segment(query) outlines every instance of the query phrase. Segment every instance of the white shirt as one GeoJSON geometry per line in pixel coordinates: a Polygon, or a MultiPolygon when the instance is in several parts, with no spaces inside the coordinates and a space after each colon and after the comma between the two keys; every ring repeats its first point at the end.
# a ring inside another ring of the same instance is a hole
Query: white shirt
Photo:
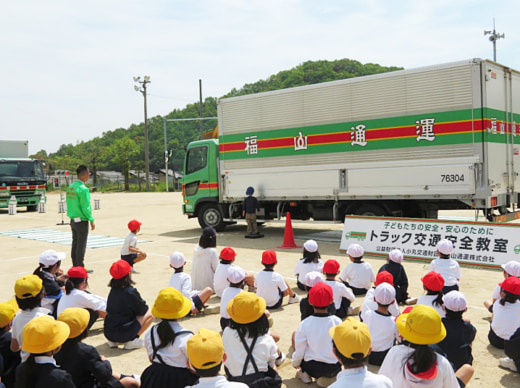
{"type": "Polygon", "coordinates": [[[220,308],[220,314],[222,318],[230,319],[230,317],[228,313],[227,312],[227,306],[230,300],[231,300],[237,295],[244,290],[240,289],[242,288],[232,287],[227,287],[222,294],[220,308]]]}
{"type": "Polygon", "coordinates": [[[508,340],[516,331],[520,326],[520,300],[513,303],[506,302],[503,307],[500,303],[500,298],[493,304],[493,316],[491,324],[491,327],[497,336],[503,339],[508,340]]]}
{"type": "Polygon", "coordinates": [[[419,387],[438,388],[460,388],[454,372],[448,360],[437,353],[437,364],[438,372],[436,377],[431,380],[424,380],[412,374],[406,366],[405,362],[413,352],[413,348],[403,345],[393,346],[388,353],[383,362],[379,371],[379,374],[389,377],[392,382],[394,387],[403,388],[419,387]]]}
{"type": "Polygon", "coordinates": [[[416,304],[420,304],[432,307],[440,314],[442,318],[444,318],[446,314],[443,305],[433,304],[434,300],[437,299],[437,295],[430,295],[422,294],[424,295],[419,296],[416,304]]]}
{"type": "Polygon", "coordinates": [[[219,255],[216,248],[203,248],[198,245],[195,245],[194,252],[191,268],[192,288],[198,290],[202,290],[207,287],[213,288],[213,284],[214,274],[219,263],[219,255]]]}
{"type": "Polygon", "coordinates": [[[308,361],[313,360],[333,364],[337,363],[338,361],[332,350],[332,341],[329,332],[330,328],[336,326],[343,321],[335,315],[323,317],[312,315],[302,321],[296,330],[294,338],[295,347],[292,359],[293,366],[297,367],[301,365],[302,360],[308,361]]]}
{"type": "MultiPolygon", "coordinates": [[[[18,314],[13,318],[11,332],[12,330],[12,338],[16,340],[21,348],[22,347],[23,341],[23,329],[27,323],[31,320],[36,317],[47,315],[49,314],[49,310],[39,307],[37,307],[31,310],[20,310],[18,314]]],[[[25,362],[30,355],[22,349],[20,354],[22,362],[25,362]]]]}
{"type": "Polygon", "coordinates": [[[355,296],[350,288],[346,287],[344,284],[339,282],[335,280],[325,280],[325,284],[326,283],[332,287],[333,293],[333,298],[334,304],[336,309],[339,309],[341,306],[342,297],[348,299],[351,303],[355,301],[355,296]]]}
{"type": "Polygon", "coordinates": [[[169,287],[172,287],[181,292],[183,296],[189,299],[192,303],[192,310],[195,306],[192,297],[198,294],[198,291],[192,290],[191,278],[190,275],[183,272],[179,272],[177,273],[173,273],[170,278],[169,283],[169,287]]]}
{"type": "Polygon", "coordinates": [[[501,299],[501,294],[500,296],[501,290],[501,288],[498,284],[492,294],[492,299],[496,301],[501,299]]]}
{"type": "MultiPolygon", "coordinates": [[[[183,333],[176,336],[175,341],[165,347],[158,350],[157,353],[167,365],[180,368],[187,368],[186,361],[187,363],[188,358],[186,350],[187,341],[194,335],[190,333],[183,333]]],[[[151,341],[151,335],[153,335],[156,347],[160,346],[160,340],[157,331],[157,325],[154,325],[151,329],[146,332],[144,342],[144,344],[149,358],[150,360],[153,354],[153,349],[151,341]]],[[[173,321],[169,321],[170,326],[176,333],[184,329],[182,327],[178,322],[173,321]]],[[[157,357],[151,361],[154,362],[160,363],[157,357]]]]}
{"type": "Polygon", "coordinates": [[[137,244],[138,240],[137,235],[131,232],[125,237],[120,253],[122,255],[127,255],[132,253],[134,252],[130,252],[129,247],[131,247],[135,248],[137,244]]]}
{"type": "Polygon", "coordinates": [[[208,377],[200,377],[198,384],[192,386],[188,386],[185,388],[249,388],[246,384],[238,382],[229,382],[225,376],[219,375],[218,376],[208,377]]]}
{"type": "Polygon", "coordinates": [[[355,368],[345,369],[338,373],[336,380],[333,384],[329,385],[329,388],[342,388],[346,387],[353,388],[393,388],[393,384],[389,378],[385,376],[375,374],[369,371],[366,366],[355,368]]]}
{"type": "Polygon", "coordinates": [[[369,289],[372,287],[372,284],[375,280],[375,275],[373,270],[370,264],[366,262],[362,262],[358,263],[353,262],[346,266],[339,276],[342,281],[348,282],[351,287],[369,289]]]}
{"type": "Polygon", "coordinates": [[[219,263],[216,269],[214,276],[213,283],[214,287],[213,287],[215,294],[219,297],[221,297],[223,292],[225,288],[229,287],[229,282],[227,278],[227,271],[229,267],[234,264],[225,264],[219,263]]]}
{"type": "Polygon", "coordinates": [[[264,298],[266,302],[267,306],[273,306],[279,301],[280,297],[279,291],[283,292],[287,290],[288,288],[283,278],[279,273],[272,271],[266,271],[264,270],[259,272],[255,277],[255,282],[256,292],[257,296],[264,298]]]}
{"type": "Polygon", "coordinates": [[[368,325],[371,337],[372,351],[380,352],[381,351],[385,351],[394,346],[395,340],[399,335],[394,318],[390,315],[386,316],[376,311],[368,311],[363,319],[364,323],[368,325]]]}
{"type": "MultiPolygon", "coordinates": [[[[377,310],[378,306],[374,299],[374,295],[375,289],[371,287],[367,292],[363,303],[361,309],[361,318],[364,322],[366,312],[371,311],[377,310]]],[[[399,307],[396,301],[394,299],[394,303],[389,306],[389,312],[395,317],[399,316],[400,312],[399,307]]]]}
{"type": "Polygon", "coordinates": [[[64,293],[58,304],[57,309],[57,316],[64,310],[68,308],[74,307],[78,307],[88,309],[95,311],[99,311],[106,312],[106,298],[101,297],[78,289],[72,289],[69,295],[64,293]]]}
{"type": "MultiPolygon", "coordinates": [[[[247,354],[245,349],[236,330],[226,327],[222,336],[225,352],[227,356],[225,364],[232,376],[241,376],[247,354]]],[[[257,338],[253,351],[253,356],[259,371],[267,372],[269,366],[273,367],[278,354],[278,348],[274,340],[271,335],[266,334],[257,338]]],[[[255,373],[253,365],[249,361],[246,371],[246,375],[255,373]]],[[[246,343],[250,346],[252,342],[251,338],[245,337],[246,343]]]]}
{"type": "Polygon", "coordinates": [[[437,258],[431,262],[429,267],[429,271],[434,271],[442,275],[445,282],[444,285],[447,286],[451,286],[459,284],[459,280],[461,277],[461,273],[459,264],[456,260],[452,259],[445,259],[437,258]]]}
{"type": "Polygon", "coordinates": [[[323,261],[319,258],[317,262],[304,263],[304,259],[300,259],[297,264],[294,270],[294,275],[298,275],[298,281],[303,284],[305,284],[305,275],[310,272],[315,271],[322,273],[323,265],[324,265],[323,261]]]}

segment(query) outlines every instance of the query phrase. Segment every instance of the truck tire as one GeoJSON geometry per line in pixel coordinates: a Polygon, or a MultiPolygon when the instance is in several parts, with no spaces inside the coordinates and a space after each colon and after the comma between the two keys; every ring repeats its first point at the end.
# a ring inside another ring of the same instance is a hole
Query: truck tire
{"type": "Polygon", "coordinates": [[[33,212],[37,211],[38,207],[37,205],[30,205],[32,206],[27,206],[27,211],[29,212],[33,212]]]}
{"type": "Polygon", "coordinates": [[[365,204],[362,204],[356,209],[354,213],[355,215],[364,216],[389,216],[388,212],[381,206],[377,204],[367,203],[363,203],[365,204]]]}
{"type": "Polygon", "coordinates": [[[198,217],[199,224],[203,229],[207,226],[213,227],[217,231],[223,231],[226,225],[223,220],[223,216],[217,204],[207,204],[203,205],[199,212],[198,217]]]}

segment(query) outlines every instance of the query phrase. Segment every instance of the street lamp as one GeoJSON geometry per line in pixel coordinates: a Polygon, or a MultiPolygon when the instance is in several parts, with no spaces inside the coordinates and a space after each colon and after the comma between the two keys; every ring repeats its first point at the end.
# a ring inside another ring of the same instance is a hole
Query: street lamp
{"type": "Polygon", "coordinates": [[[149,138],[148,134],[147,111],[147,84],[151,82],[149,76],[144,76],[144,80],[141,80],[141,77],[133,77],[134,82],[140,85],[135,85],[134,88],[137,91],[142,93],[144,97],[144,114],[145,136],[145,165],[146,187],[146,191],[149,191],[149,147],[148,138],[149,138]]]}
{"type": "Polygon", "coordinates": [[[487,30],[484,31],[484,35],[490,35],[489,39],[493,44],[493,59],[495,63],[496,61],[496,41],[501,38],[505,38],[505,34],[501,34],[496,32],[495,27],[495,19],[493,19],[493,31],[487,30]]]}

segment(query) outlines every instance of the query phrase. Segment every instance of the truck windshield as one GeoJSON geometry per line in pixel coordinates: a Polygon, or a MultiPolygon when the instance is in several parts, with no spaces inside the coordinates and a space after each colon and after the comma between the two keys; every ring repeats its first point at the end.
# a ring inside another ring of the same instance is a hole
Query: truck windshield
{"type": "Polygon", "coordinates": [[[206,167],[207,163],[207,146],[202,146],[200,147],[196,147],[189,150],[187,155],[186,162],[186,175],[193,173],[206,167]]]}
{"type": "Polygon", "coordinates": [[[7,180],[23,180],[27,181],[42,180],[46,179],[45,178],[40,161],[29,160],[25,161],[13,160],[0,160],[0,180],[4,181],[7,180]]]}

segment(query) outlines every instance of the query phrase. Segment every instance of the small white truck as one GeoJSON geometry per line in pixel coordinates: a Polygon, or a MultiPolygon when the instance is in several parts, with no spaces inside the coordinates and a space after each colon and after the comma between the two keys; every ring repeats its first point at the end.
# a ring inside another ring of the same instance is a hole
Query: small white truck
{"type": "Polygon", "coordinates": [[[28,157],[28,141],[0,140],[0,208],[8,208],[10,199],[14,195],[17,202],[17,206],[26,206],[28,211],[36,211],[39,203],[42,197],[46,200],[45,196],[47,185],[41,162],[36,159],[32,159],[28,157]]]}
{"type": "Polygon", "coordinates": [[[517,180],[520,172],[520,73],[490,60],[472,59],[459,62],[361,77],[237,97],[220,99],[218,103],[219,138],[192,142],[187,146],[183,183],[183,212],[189,217],[197,217],[201,226],[209,225],[220,229],[242,217],[242,205],[247,186],[253,186],[260,205],[258,220],[278,219],[289,210],[292,219],[343,220],[345,214],[427,218],[436,218],[439,209],[481,209],[491,221],[508,221],[520,215],[514,208],[519,200],[520,184],[517,180]]]}

